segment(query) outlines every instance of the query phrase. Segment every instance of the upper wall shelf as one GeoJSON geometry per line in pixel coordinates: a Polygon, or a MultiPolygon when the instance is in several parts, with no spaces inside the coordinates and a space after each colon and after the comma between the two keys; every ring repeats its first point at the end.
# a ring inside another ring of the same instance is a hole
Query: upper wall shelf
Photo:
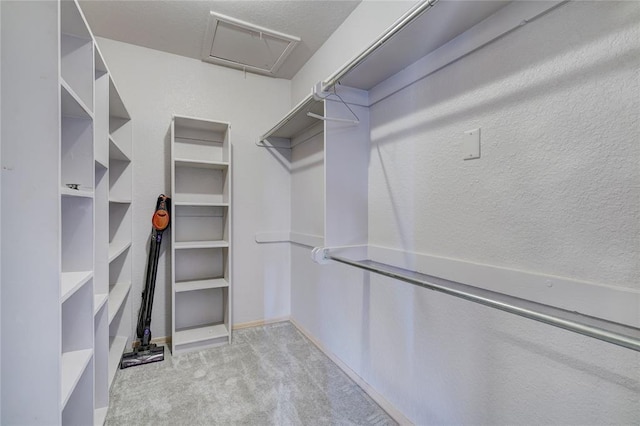
{"type": "MultiPolygon", "coordinates": [[[[310,94],[297,105],[281,120],[271,129],[261,136],[260,140],[263,144],[267,139],[269,143],[278,148],[292,148],[292,139],[319,122],[317,118],[306,115],[310,113],[322,116],[324,113],[324,101],[316,99],[310,94]]],[[[258,145],[262,147],[267,145],[258,145]]]]}
{"type": "MultiPolygon", "coordinates": [[[[339,82],[343,85],[362,90],[369,90],[421,58],[445,44],[509,4],[507,1],[465,1],[429,0],[418,4],[408,12],[367,48],[346,65],[319,84],[320,91],[327,90],[339,82]]],[[[291,149],[295,144],[292,140],[317,123],[319,118],[307,115],[311,113],[320,116],[324,116],[324,101],[309,95],[297,105],[271,129],[261,136],[257,146],[291,149]]]]}
{"type": "Polygon", "coordinates": [[[506,1],[464,1],[431,0],[420,3],[408,12],[358,56],[323,82],[322,89],[334,86],[338,82],[347,86],[363,90],[369,90],[431,52],[435,50],[493,14],[510,3],[506,1]]]}

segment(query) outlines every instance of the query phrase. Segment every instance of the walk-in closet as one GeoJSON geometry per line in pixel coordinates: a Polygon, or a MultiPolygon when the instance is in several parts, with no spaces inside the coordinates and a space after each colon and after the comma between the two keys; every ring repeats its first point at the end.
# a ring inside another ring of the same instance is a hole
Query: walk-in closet
{"type": "Polygon", "coordinates": [[[0,0],[0,425],[481,425],[631,425],[640,422],[640,1],[374,0],[40,0],[0,0]]]}

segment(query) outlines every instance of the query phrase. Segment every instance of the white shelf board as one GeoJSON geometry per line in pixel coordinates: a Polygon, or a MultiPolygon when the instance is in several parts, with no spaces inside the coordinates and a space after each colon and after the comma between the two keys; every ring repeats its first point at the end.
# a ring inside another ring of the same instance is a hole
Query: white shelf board
{"type": "Polygon", "coordinates": [[[110,197],[109,200],[110,203],[127,204],[131,204],[132,202],[132,200],[131,199],[127,199],[121,198],[110,197]]]}
{"type": "Polygon", "coordinates": [[[307,113],[310,112],[319,115],[324,116],[324,101],[316,99],[309,95],[299,103],[282,119],[271,129],[261,136],[261,141],[271,137],[287,139],[290,147],[292,138],[318,123],[318,119],[308,116],[307,113]]]}
{"type": "Polygon", "coordinates": [[[62,408],[64,408],[70,396],[86,368],[93,354],[93,349],[84,349],[86,350],[81,350],[62,353],[61,366],[62,375],[61,382],[61,396],[62,408]]]}
{"type": "Polygon", "coordinates": [[[178,250],[179,249],[209,248],[224,248],[229,247],[229,243],[227,241],[219,240],[214,240],[212,241],[198,241],[176,242],[174,244],[174,249],[178,250]]]}
{"type": "Polygon", "coordinates": [[[176,331],[173,337],[176,346],[190,344],[219,338],[228,336],[229,334],[228,330],[225,324],[219,324],[215,325],[208,325],[179,330],[176,331]]]}
{"type": "Polygon", "coordinates": [[[221,195],[217,194],[216,195],[202,194],[184,194],[176,193],[172,198],[172,202],[176,205],[203,206],[211,206],[228,207],[230,203],[221,201],[221,195]]]}
{"type": "Polygon", "coordinates": [[[229,286],[228,282],[223,278],[217,278],[215,279],[194,280],[188,281],[176,281],[175,286],[175,293],[182,292],[201,290],[219,288],[224,288],[229,286]]]}
{"type": "Polygon", "coordinates": [[[130,162],[131,160],[122,150],[118,144],[110,134],[109,137],[109,158],[113,160],[125,161],[130,162]]]}
{"type": "Polygon", "coordinates": [[[113,79],[110,76],[109,81],[109,113],[110,117],[115,117],[127,119],[131,119],[131,118],[122,100],[119,92],[113,79]]]}
{"type": "Polygon", "coordinates": [[[90,198],[94,198],[94,191],[85,189],[77,189],[77,190],[69,188],[63,185],[60,189],[61,196],[66,197],[73,197],[90,198]]]}
{"type": "Polygon", "coordinates": [[[93,277],[93,271],[79,271],[75,272],[61,272],[61,303],[65,302],[65,301],[85,284],[93,277]]]}
{"type": "Polygon", "coordinates": [[[431,10],[427,11],[406,26],[372,53],[358,66],[339,80],[342,85],[364,90],[369,90],[423,57],[437,49],[507,5],[508,1],[474,1],[468,2],[442,1],[436,3],[431,10]]]}
{"type": "Polygon", "coordinates": [[[98,166],[103,169],[108,169],[108,164],[104,164],[100,159],[96,158],[95,160],[96,166],[98,166]]]}
{"type": "Polygon", "coordinates": [[[108,407],[102,407],[104,408],[99,408],[94,410],[94,426],[103,426],[105,422],[108,411],[108,407]]]}
{"type": "Polygon", "coordinates": [[[114,241],[109,244],[108,258],[110,264],[114,260],[124,252],[131,246],[131,241],[114,241]]]}
{"type": "Polygon", "coordinates": [[[93,115],[91,111],[75,92],[71,88],[67,82],[64,79],[60,78],[61,94],[61,112],[62,116],[89,119],[93,119],[93,115]]]}
{"type": "Polygon", "coordinates": [[[230,164],[228,162],[216,161],[210,161],[193,159],[181,158],[175,158],[174,163],[176,167],[185,167],[202,168],[213,169],[226,170],[230,164]]]}
{"type": "Polygon", "coordinates": [[[100,74],[102,75],[108,72],[108,69],[101,52],[97,44],[98,43],[94,43],[94,66],[96,74],[100,74]]]}
{"type": "Polygon", "coordinates": [[[71,1],[69,2],[61,2],[60,7],[60,31],[62,34],[66,34],[92,42],[92,35],[82,11],[78,7],[76,2],[71,1]]]}
{"type": "Polygon", "coordinates": [[[108,370],[109,388],[111,385],[115,377],[117,371],[119,367],[120,361],[126,345],[127,341],[127,336],[111,336],[109,339],[109,351],[108,370]]]}
{"type": "Polygon", "coordinates": [[[187,131],[192,131],[210,133],[215,135],[221,139],[219,140],[215,140],[211,139],[212,142],[222,142],[224,135],[228,130],[230,126],[229,123],[186,116],[174,115],[173,118],[175,123],[176,135],[177,139],[181,137],[182,132],[187,131]]]}
{"type": "Polygon", "coordinates": [[[110,325],[115,316],[122,306],[131,287],[131,282],[121,282],[117,283],[110,288],[108,300],[108,321],[110,325]]]}
{"type": "Polygon", "coordinates": [[[102,294],[98,294],[94,295],[94,316],[104,307],[108,299],[108,294],[104,293],[100,293],[102,294]]]}

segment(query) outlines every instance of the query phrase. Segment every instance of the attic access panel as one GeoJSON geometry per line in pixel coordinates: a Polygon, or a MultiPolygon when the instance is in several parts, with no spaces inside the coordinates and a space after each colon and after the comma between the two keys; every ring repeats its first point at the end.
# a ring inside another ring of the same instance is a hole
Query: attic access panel
{"type": "Polygon", "coordinates": [[[210,11],[210,19],[203,46],[202,57],[204,61],[234,68],[265,74],[273,74],[277,71],[300,40],[300,38],[275,31],[210,11]]]}

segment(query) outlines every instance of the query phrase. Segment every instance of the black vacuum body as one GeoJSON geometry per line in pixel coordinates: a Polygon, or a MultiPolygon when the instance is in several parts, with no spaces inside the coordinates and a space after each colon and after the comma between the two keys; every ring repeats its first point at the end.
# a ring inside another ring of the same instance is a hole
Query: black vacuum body
{"type": "Polygon", "coordinates": [[[170,223],[170,199],[163,194],[158,197],[154,214],[152,220],[152,231],[149,254],[147,265],[146,278],[145,286],[142,295],[142,300],[139,312],[136,332],[139,342],[139,346],[135,348],[132,352],[124,353],[121,360],[120,367],[122,369],[134,366],[157,362],[164,360],[164,347],[151,343],[151,318],[157,272],[158,262],[163,233],[170,223]]]}

